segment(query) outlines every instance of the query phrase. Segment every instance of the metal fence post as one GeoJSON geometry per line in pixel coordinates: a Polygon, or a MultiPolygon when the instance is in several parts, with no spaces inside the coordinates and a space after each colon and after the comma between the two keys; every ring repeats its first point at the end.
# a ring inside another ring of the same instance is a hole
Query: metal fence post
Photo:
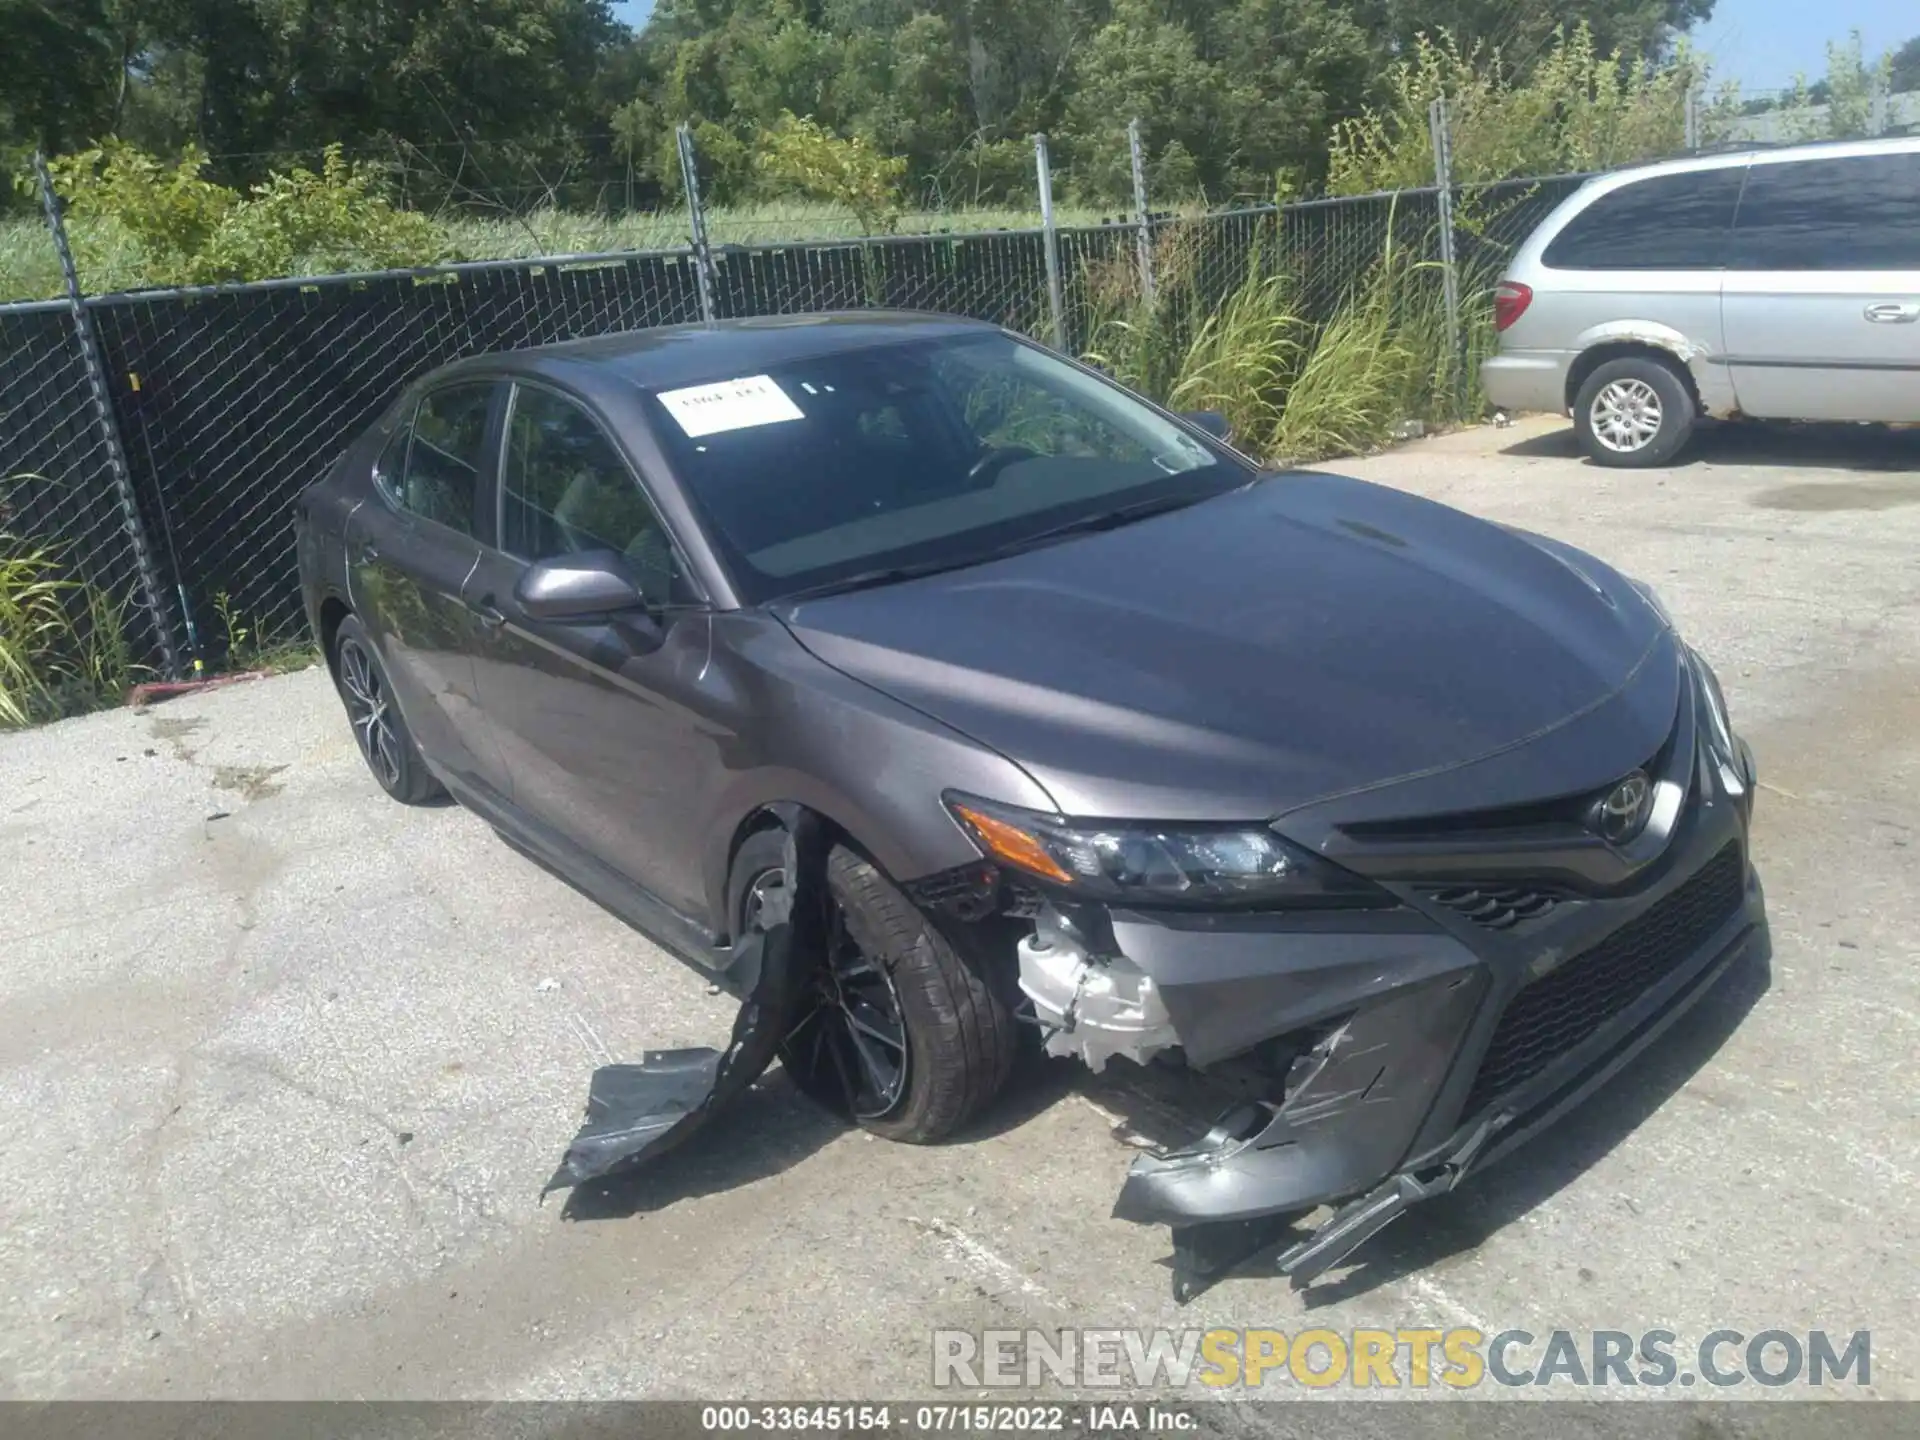
{"type": "Polygon", "coordinates": [[[1449,119],[1446,97],[1438,97],[1430,105],[1430,130],[1435,160],[1439,221],[1439,241],[1445,315],[1449,352],[1458,365],[1463,355],[1458,278],[1455,252],[1449,119]]]}
{"type": "Polygon", "coordinates": [[[712,260],[699,190],[696,160],[690,125],[683,121],[677,128],[677,144],[689,217],[689,228],[697,279],[702,320],[712,322],[715,316],[712,260]]]}
{"type": "Polygon", "coordinates": [[[1128,133],[1137,237],[1138,261],[1142,300],[1151,308],[1155,299],[1153,264],[1153,250],[1140,123],[1137,118],[1129,122],[1128,133]]]}
{"type": "Polygon", "coordinates": [[[1690,85],[1684,95],[1684,148],[1689,153],[1697,151],[1701,145],[1699,118],[1699,91],[1697,86],[1690,85]]]}
{"type": "Polygon", "coordinates": [[[36,150],[32,163],[45,216],[60,264],[73,327],[122,520],[134,558],[137,585],[156,640],[166,679],[180,678],[179,661],[163,602],[164,589],[138,505],[90,316],[83,301],[74,260],[44,156],[36,150]]]}
{"type": "Polygon", "coordinates": [[[1053,205],[1047,138],[1042,132],[1032,136],[1035,149],[1038,188],[1041,211],[1050,314],[1055,348],[1063,354],[1068,350],[1057,229],[1053,205]]]}

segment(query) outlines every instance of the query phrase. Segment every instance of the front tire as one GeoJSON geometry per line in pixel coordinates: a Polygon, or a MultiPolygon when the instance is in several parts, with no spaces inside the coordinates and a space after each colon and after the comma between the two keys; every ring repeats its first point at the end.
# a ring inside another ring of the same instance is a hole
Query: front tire
{"type": "MultiPolygon", "coordinates": [[[[1017,1052],[1016,1024],[982,957],[969,956],[949,942],[875,865],[845,844],[835,844],[827,855],[819,964],[779,1049],[782,1065],[803,1092],[874,1134],[912,1144],[941,1140],[984,1110],[1005,1087],[1017,1052]]],[[[784,835],[765,831],[745,841],[735,865],[735,912],[742,931],[751,927],[766,886],[784,884],[784,835]]]]}
{"type": "Polygon", "coordinates": [[[1603,363],[1581,385],[1573,409],[1581,450],[1598,465],[1620,468],[1650,468],[1670,463],[1691,438],[1697,416],[1695,401],[1685,383],[1673,366],[1645,356],[1631,356],[1603,363]]]}
{"type": "Polygon", "coordinates": [[[337,690],[346,709],[360,754],[379,785],[391,798],[405,805],[426,805],[443,799],[447,792],[427,767],[393,699],[390,682],[358,617],[348,616],[342,620],[334,637],[331,666],[337,690]]]}

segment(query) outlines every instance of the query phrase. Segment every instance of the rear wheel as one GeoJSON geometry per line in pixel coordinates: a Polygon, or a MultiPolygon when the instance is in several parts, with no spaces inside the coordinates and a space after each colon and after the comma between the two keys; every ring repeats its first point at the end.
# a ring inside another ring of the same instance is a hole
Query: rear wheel
{"type": "MultiPolygon", "coordinates": [[[[835,845],[827,856],[824,914],[819,917],[822,950],[778,1054],[799,1089],[875,1134],[911,1143],[938,1141],[979,1113],[1003,1090],[1017,1049],[1013,1016],[979,963],[964,956],[940,934],[876,866],[846,845],[835,845]]],[[[745,841],[735,867],[736,914],[743,933],[755,927],[763,910],[784,908],[784,836],[764,831],[745,841]]]]}
{"type": "Polygon", "coordinates": [[[1696,407],[1688,387],[1672,366],[1647,356],[1628,356],[1599,365],[1580,387],[1574,406],[1576,427],[1582,450],[1595,463],[1611,467],[1645,468],[1669,463],[1689,440],[1696,420],[1696,407]]]}
{"type": "Polygon", "coordinates": [[[393,699],[388,679],[360,622],[353,615],[342,619],[334,639],[333,672],[337,689],[345,706],[361,756],[384,792],[403,804],[426,804],[442,798],[447,792],[426,766],[393,699]]]}

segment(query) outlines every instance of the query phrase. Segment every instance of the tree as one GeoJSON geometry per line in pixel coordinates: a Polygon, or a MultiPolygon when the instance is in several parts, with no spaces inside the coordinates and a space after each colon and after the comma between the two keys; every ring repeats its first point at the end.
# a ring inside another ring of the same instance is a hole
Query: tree
{"type": "Polygon", "coordinates": [[[1920,35],[1916,35],[1892,53],[1889,59],[1889,77],[1893,93],[1907,93],[1920,90],[1920,35]]]}
{"type": "Polygon", "coordinates": [[[110,112],[116,88],[115,63],[118,53],[106,0],[0,0],[0,56],[4,56],[5,86],[0,89],[0,139],[19,149],[41,148],[53,153],[84,144],[110,112]]]}

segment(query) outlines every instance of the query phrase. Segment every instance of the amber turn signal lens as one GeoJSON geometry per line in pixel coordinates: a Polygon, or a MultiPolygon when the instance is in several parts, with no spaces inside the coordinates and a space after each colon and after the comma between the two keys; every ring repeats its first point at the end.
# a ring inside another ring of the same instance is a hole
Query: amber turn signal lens
{"type": "Polygon", "coordinates": [[[1011,823],[983,814],[964,805],[954,804],[951,809],[970,827],[989,853],[1014,866],[1062,884],[1072,883],[1073,878],[1047,851],[1036,838],[1011,823]]]}

